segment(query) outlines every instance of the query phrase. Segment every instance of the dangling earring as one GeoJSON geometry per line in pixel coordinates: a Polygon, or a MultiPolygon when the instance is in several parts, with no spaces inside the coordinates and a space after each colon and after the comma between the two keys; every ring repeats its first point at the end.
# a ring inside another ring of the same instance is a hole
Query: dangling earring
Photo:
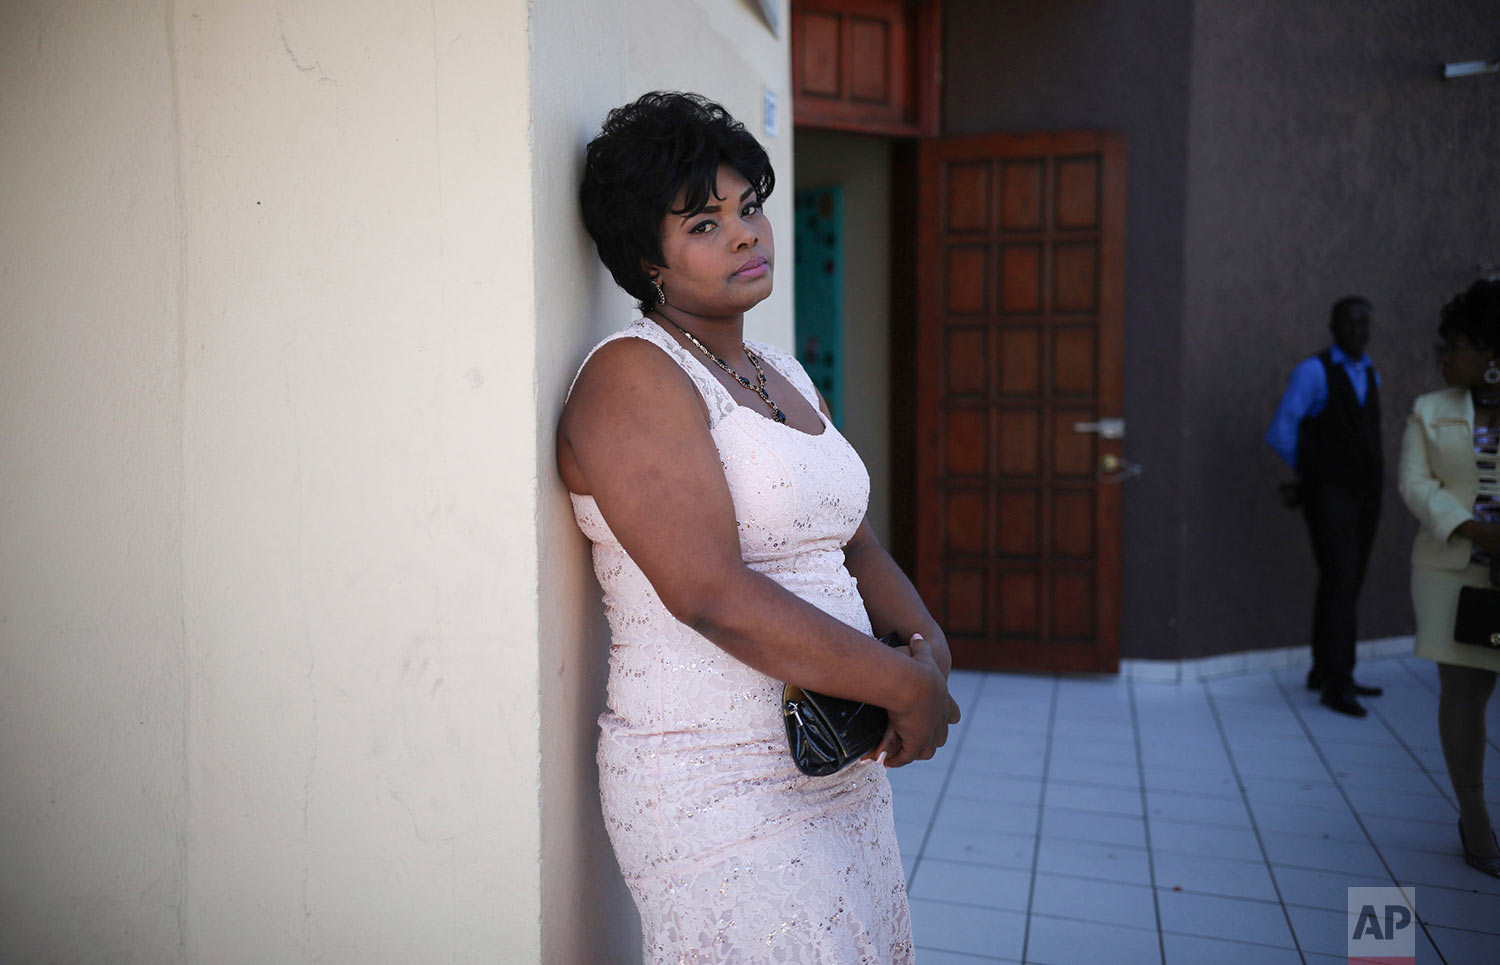
{"type": "MultiPolygon", "coordinates": [[[[665,304],[665,296],[664,291],[658,280],[654,278],[650,281],[657,295],[656,306],[661,306],[665,304]]],[[[1496,370],[1496,379],[1500,381],[1500,370],[1496,370]]]]}
{"type": "Polygon", "coordinates": [[[1490,385],[1494,385],[1500,382],[1500,366],[1495,358],[1491,358],[1483,375],[1483,380],[1490,385]]]}

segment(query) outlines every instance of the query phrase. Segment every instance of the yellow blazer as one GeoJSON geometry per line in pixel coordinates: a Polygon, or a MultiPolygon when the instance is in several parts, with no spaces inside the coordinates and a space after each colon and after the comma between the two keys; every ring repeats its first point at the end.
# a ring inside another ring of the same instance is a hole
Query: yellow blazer
{"type": "Polygon", "coordinates": [[[1413,565],[1456,571],[1464,570],[1469,564],[1472,550],[1471,541],[1451,534],[1464,522],[1473,518],[1472,509],[1480,484],[1473,446],[1474,408],[1469,389],[1449,388],[1421,395],[1414,402],[1403,433],[1398,471],[1398,492],[1421,526],[1410,555],[1413,565]]]}

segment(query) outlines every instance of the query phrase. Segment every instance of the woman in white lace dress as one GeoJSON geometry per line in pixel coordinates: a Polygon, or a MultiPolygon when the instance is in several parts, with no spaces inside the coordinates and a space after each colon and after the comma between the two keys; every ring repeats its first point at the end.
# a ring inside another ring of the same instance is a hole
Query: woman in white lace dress
{"type": "Polygon", "coordinates": [[[944,635],[864,520],[870,481],[862,463],[831,423],[816,390],[794,359],[770,346],[743,340],[743,314],[772,292],[774,242],[762,204],[775,182],[766,152],[722,108],[695,95],[654,93],[612,112],[588,151],[581,201],[586,224],[615,280],[641,303],[643,318],[600,343],[580,370],[558,429],[558,462],[581,528],[590,539],[612,633],[608,698],[598,749],[603,812],[616,854],[641,915],[647,962],[906,963],[914,955],[885,769],[932,757],[958,713],[945,685],[950,662],[944,635]],[[827,777],[804,777],[791,761],[778,704],[783,682],[888,708],[892,723],[875,757],[827,777]],[[890,650],[872,636],[897,631],[910,647],[890,650]]]}

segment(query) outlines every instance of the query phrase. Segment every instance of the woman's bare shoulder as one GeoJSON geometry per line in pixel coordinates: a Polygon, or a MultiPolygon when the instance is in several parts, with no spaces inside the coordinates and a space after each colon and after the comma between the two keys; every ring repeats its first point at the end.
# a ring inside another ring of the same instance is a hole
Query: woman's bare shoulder
{"type": "Polygon", "coordinates": [[[662,349],[642,338],[626,337],[611,339],[594,350],[582,368],[565,403],[557,429],[557,463],[564,482],[571,492],[586,496],[594,493],[587,466],[599,471],[623,470],[635,460],[666,458],[658,451],[697,435],[707,436],[707,411],[689,377],[662,349]]]}
{"type": "Polygon", "coordinates": [[[689,375],[660,347],[643,337],[614,338],[598,347],[584,365],[565,404],[557,431],[560,464],[572,491],[584,493],[583,464],[602,458],[617,466],[636,459],[665,458],[664,453],[684,445],[711,445],[709,410],[689,375]]]}
{"type": "Polygon", "coordinates": [[[563,423],[582,418],[610,418],[626,414],[633,406],[644,402],[670,406],[693,402],[698,396],[690,378],[665,351],[647,339],[635,337],[621,337],[605,342],[594,351],[580,371],[564,408],[563,423]]]}

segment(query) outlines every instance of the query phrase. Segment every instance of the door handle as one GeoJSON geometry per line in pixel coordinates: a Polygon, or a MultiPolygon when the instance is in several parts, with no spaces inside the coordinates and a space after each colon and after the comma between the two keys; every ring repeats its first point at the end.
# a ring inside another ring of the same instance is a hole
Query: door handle
{"type": "Polygon", "coordinates": [[[1075,422],[1072,429],[1077,433],[1094,433],[1105,439],[1117,440],[1123,438],[1125,433],[1125,419],[1118,417],[1102,418],[1094,422],[1075,422]]]}

